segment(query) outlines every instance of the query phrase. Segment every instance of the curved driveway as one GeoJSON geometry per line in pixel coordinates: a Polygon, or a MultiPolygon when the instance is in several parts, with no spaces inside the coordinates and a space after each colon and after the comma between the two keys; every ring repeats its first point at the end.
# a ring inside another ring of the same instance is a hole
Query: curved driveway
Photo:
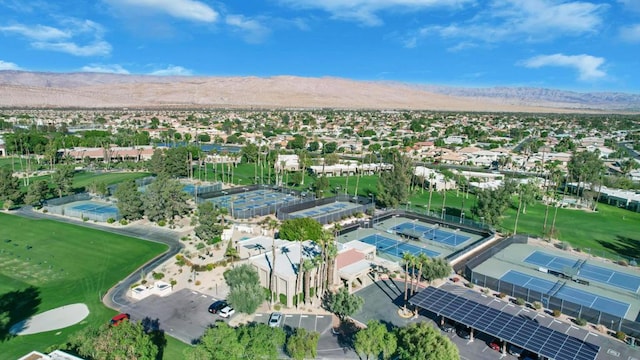
{"type": "Polygon", "coordinates": [[[107,307],[117,310],[131,304],[126,295],[129,289],[135,282],[141,278],[141,272],[148,273],[164,262],[168,259],[176,255],[184,245],[179,242],[179,234],[174,231],[155,227],[136,225],[132,225],[122,228],[114,228],[70,218],[50,215],[39,212],[33,211],[31,207],[25,206],[11,213],[24,217],[35,219],[45,219],[57,221],[127,236],[165,244],[170,247],[167,251],[146,263],[110,289],[102,298],[103,302],[107,307]]]}

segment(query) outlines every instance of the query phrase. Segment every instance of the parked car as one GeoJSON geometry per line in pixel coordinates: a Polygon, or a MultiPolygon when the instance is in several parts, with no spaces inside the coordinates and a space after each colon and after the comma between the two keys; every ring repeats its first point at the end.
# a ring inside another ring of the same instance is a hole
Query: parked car
{"type": "Polygon", "coordinates": [[[273,312],[270,316],[268,324],[271,327],[279,327],[281,323],[283,318],[283,314],[279,312],[273,312]]]}
{"type": "Polygon", "coordinates": [[[448,333],[452,333],[455,332],[455,328],[452,324],[446,323],[441,326],[441,330],[448,333]]]}
{"type": "Polygon", "coordinates": [[[219,311],[228,306],[227,302],[223,300],[220,300],[216,301],[209,306],[208,311],[213,314],[217,314],[219,311]]]}
{"type": "Polygon", "coordinates": [[[235,310],[231,307],[228,305],[227,305],[218,312],[218,315],[224,318],[228,318],[235,313],[235,310]]]}
{"type": "Polygon", "coordinates": [[[520,357],[522,355],[523,351],[524,350],[520,347],[512,344],[510,344],[508,348],[508,352],[512,355],[516,357],[520,357]]]}
{"type": "Polygon", "coordinates": [[[130,319],[130,315],[126,313],[120,313],[112,318],[110,321],[110,325],[112,326],[116,326],[123,322],[123,321],[127,321],[130,319]]]}
{"type": "Polygon", "coordinates": [[[498,339],[494,339],[489,345],[490,348],[497,351],[501,351],[501,343],[498,339]]]}
{"type": "Polygon", "coordinates": [[[457,334],[460,338],[465,339],[470,339],[470,330],[467,328],[463,327],[459,327],[457,330],[457,334]]]}

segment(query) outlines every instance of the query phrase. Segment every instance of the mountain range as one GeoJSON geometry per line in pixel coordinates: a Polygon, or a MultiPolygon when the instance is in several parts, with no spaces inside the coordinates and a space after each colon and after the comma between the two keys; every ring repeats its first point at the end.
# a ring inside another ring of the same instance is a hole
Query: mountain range
{"type": "Polygon", "coordinates": [[[584,93],[542,88],[514,87],[470,88],[408,84],[396,82],[362,81],[328,77],[322,78],[309,78],[292,76],[258,77],[169,77],[96,73],[48,73],[17,71],[0,71],[0,107],[9,108],[247,108],[284,108],[307,109],[319,108],[388,110],[395,109],[422,110],[521,112],[640,112],[640,94],[604,92],[584,93]]]}

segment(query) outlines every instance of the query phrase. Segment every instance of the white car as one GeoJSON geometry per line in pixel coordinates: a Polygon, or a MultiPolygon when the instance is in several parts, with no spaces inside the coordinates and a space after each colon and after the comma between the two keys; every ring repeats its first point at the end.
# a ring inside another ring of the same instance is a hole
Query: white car
{"type": "Polygon", "coordinates": [[[273,312],[270,316],[268,324],[271,327],[278,327],[282,321],[283,316],[282,313],[278,312],[273,312]]]}
{"type": "Polygon", "coordinates": [[[235,312],[235,311],[232,307],[228,306],[225,307],[219,311],[218,315],[224,318],[227,318],[234,314],[235,312]]]}

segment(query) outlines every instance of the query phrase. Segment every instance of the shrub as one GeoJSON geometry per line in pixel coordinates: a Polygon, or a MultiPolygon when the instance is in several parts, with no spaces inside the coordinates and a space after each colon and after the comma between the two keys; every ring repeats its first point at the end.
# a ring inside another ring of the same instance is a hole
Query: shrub
{"type": "Polygon", "coordinates": [[[215,264],[211,263],[208,263],[206,266],[206,270],[208,271],[212,271],[215,267],[215,264]]]}
{"type": "Polygon", "coordinates": [[[202,242],[198,242],[200,243],[196,244],[196,250],[200,250],[205,248],[207,246],[202,242]]]}
{"type": "Polygon", "coordinates": [[[158,226],[162,227],[166,226],[166,222],[163,218],[163,220],[160,220],[157,222],[158,226]]]}
{"type": "Polygon", "coordinates": [[[537,310],[543,309],[542,308],[542,303],[538,301],[534,301],[536,302],[533,302],[533,307],[537,310]]]}
{"type": "Polygon", "coordinates": [[[489,288],[484,288],[483,290],[482,288],[482,293],[486,295],[489,294],[490,290],[489,288]]]}
{"type": "Polygon", "coordinates": [[[87,217],[82,217],[82,221],[85,222],[89,221],[90,219],[87,217]]]}
{"type": "Polygon", "coordinates": [[[471,289],[475,288],[474,287],[474,284],[470,282],[469,282],[465,284],[465,286],[471,289]]]}
{"type": "Polygon", "coordinates": [[[560,310],[558,309],[554,309],[552,312],[552,314],[554,317],[558,317],[562,314],[560,310]]]}
{"type": "Polygon", "coordinates": [[[197,286],[201,285],[201,281],[200,280],[196,280],[195,283],[196,287],[197,286]]]}
{"type": "Polygon", "coordinates": [[[109,224],[111,224],[115,223],[116,220],[115,219],[110,217],[111,218],[108,218],[106,222],[109,224]]]}
{"type": "Polygon", "coordinates": [[[287,303],[287,298],[285,294],[279,294],[279,301],[282,305],[286,305],[287,303]]]}
{"type": "Polygon", "coordinates": [[[153,271],[152,276],[155,280],[160,280],[165,277],[164,273],[158,272],[154,272],[153,271]]]}
{"type": "Polygon", "coordinates": [[[507,296],[506,293],[502,292],[498,294],[498,297],[502,299],[506,297],[507,296]]]}
{"type": "Polygon", "coordinates": [[[46,214],[47,212],[48,214],[48,209],[43,209],[43,211],[42,212],[46,214]]]}
{"type": "Polygon", "coordinates": [[[135,288],[141,284],[139,283],[135,283],[130,286],[131,289],[135,288]]]}
{"type": "Polygon", "coordinates": [[[175,286],[177,284],[177,280],[173,279],[170,280],[170,285],[173,286],[175,286]]]}
{"type": "Polygon", "coordinates": [[[576,318],[574,321],[576,325],[583,326],[587,324],[587,321],[584,319],[580,318],[576,318]]]}
{"type": "Polygon", "coordinates": [[[281,310],[281,305],[279,304],[275,304],[274,306],[274,310],[279,311],[281,310]]]}
{"type": "Polygon", "coordinates": [[[526,301],[522,298],[516,298],[516,301],[515,301],[517,305],[521,306],[525,305],[526,301]]]}
{"type": "Polygon", "coordinates": [[[119,221],[121,225],[128,225],[128,221],[127,220],[123,218],[124,219],[122,219],[119,221]]]}
{"type": "Polygon", "coordinates": [[[629,265],[627,261],[623,259],[621,259],[617,261],[617,264],[622,266],[626,266],[625,267],[629,265]]]}
{"type": "Polygon", "coordinates": [[[626,334],[622,331],[617,331],[615,335],[616,338],[623,341],[626,339],[626,334]]]}

